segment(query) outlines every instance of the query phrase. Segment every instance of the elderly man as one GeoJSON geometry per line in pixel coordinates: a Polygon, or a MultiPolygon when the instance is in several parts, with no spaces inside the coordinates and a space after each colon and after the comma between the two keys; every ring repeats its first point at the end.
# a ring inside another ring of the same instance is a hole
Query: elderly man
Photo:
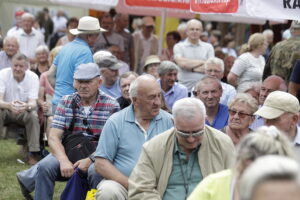
{"type": "Polygon", "coordinates": [[[129,91],[130,85],[138,76],[139,75],[134,72],[130,71],[125,73],[120,76],[120,86],[122,94],[123,95],[116,100],[120,103],[120,108],[123,109],[127,107],[131,104],[131,101],[129,95],[129,91]]]}
{"type": "Polygon", "coordinates": [[[49,70],[48,75],[48,79],[52,85],[55,85],[55,89],[53,98],[52,102],[53,106],[52,107],[54,111],[59,101],[62,96],[74,93],[75,91],[73,87],[73,77],[75,69],[81,64],[93,62],[93,55],[91,49],[96,41],[98,36],[100,32],[105,30],[101,28],[98,19],[93,17],[85,16],[80,18],[78,26],[76,29],[70,29],[71,34],[76,35],[76,37],[74,40],[63,47],[55,58],[53,64],[49,70]]]}
{"type": "Polygon", "coordinates": [[[191,92],[193,86],[203,77],[204,69],[204,65],[205,61],[209,58],[214,57],[214,50],[212,45],[208,43],[204,42],[199,39],[202,31],[203,30],[201,22],[195,19],[190,19],[187,24],[187,39],[182,42],[178,43],[174,46],[174,58],[180,69],[178,74],[178,78],[179,82],[187,87],[189,92],[191,92]]]}
{"type": "Polygon", "coordinates": [[[35,164],[40,158],[40,127],[38,118],[36,110],[37,106],[38,93],[39,89],[39,83],[38,76],[34,73],[28,70],[29,66],[29,62],[26,56],[22,54],[16,54],[12,60],[12,68],[6,68],[0,71],[0,130],[2,129],[4,124],[10,123],[24,125],[26,129],[26,136],[30,153],[28,157],[28,164],[35,164]]]}
{"type": "Polygon", "coordinates": [[[97,173],[104,177],[97,187],[97,192],[96,196],[97,200],[102,199],[127,199],[128,178],[140,155],[141,150],[144,143],[160,133],[167,130],[173,126],[171,115],[160,109],[161,105],[161,92],[160,87],[153,76],[149,75],[142,75],[135,80],[130,86],[129,94],[132,101],[131,105],[119,112],[115,114],[109,119],[105,125],[95,154],[96,158],[95,165],[95,169],[97,173]]]}
{"type": "Polygon", "coordinates": [[[2,69],[11,67],[12,63],[12,57],[18,52],[19,48],[19,44],[16,38],[12,36],[8,36],[4,38],[3,43],[3,51],[0,51],[0,70],[2,69]]]}
{"type": "Polygon", "coordinates": [[[67,152],[65,140],[67,134],[81,134],[89,138],[92,143],[97,143],[106,120],[115,112],[119,110],[119,106],[116,100],[105,94],[98,89],[101,84],[99,69],[97,65],[93,63],[79,65],[74,74],[74,87],[78,92],[63,97],[60,102],[55,113],[49,135],[48,142],[53,154],[50,154],[33,167],[17,174],[18,180],[21,186],[23,195],[28,197],[30,192],[34,190],[35,183],[35,199],[44,199],[42,200],[52,199],[54,191],[54,185],[56,180],[66,180],[73,175],[75,168],[79,168],[84,172],[88,172],[90,188],[95,188],[101,179],[94,172],[92,163],[94,160],[93,154],[89,157],[81,159],[74,163],[70,161],[71,158],[67,156],[67,152]],[[69,133],[65,132],[69,129],[69,133]]]}
{"type": "Polygon", "coordinates": [[[205,106],[201,101],[195,98],[184,98],[176,102],[173,107],[172,111],[174,118],[175,127],[157,136],[148,142],[144,144],[140,158],[129,179],[129,199],[135,200],[144,199],[161,199],[165,200],[172,199],[186,199],[200,181],[208,175],[231,167],[234,161],[234,147],[229,137],[215,129],[205,125],[205,106]]]}
{"type": "MultiPolygon", "coordinates": [[[[96,52],[93,57],[95,62],[96,63],[97,63],[100,69],[101,77],[102,81],[103,81],[101,86],[100,89],[105,93],[116,99],[120,97],[122,95],[119,83],[118,72],[121,66],[121,64],[119,64],[118,60],[115,56],[111,55],[104,55],[102,54],[103,50],[98,53],[96,52]]],[[[111,52],[106,52],[109,53],[111,52]]]]}
{"type": "Polygon", "coordinates": [[[293,21],[291,25],[290,29],[292,36],[292,37],[288,39],[278,43],[273,47],[268,60],[265,66],[263,75],[263,79],[267,78],[270,75],[277,75],[281,77],[288,83],[293,67],[297,59],[300,59],[300,53],[299,55],[300,47],[300,21],[293,21]]]}
{"type": "Polygon", "coordinates": [[[220,99],[222,95],[222,87],[220,81],[216,78],[209,76],[205,76],[197,83],[195,87],[194,96],[199,99],[203,102],[206,108],[206,124],[213,127],[217,129],[223,129],[227,124],[229,115],[227,106],[220,103],[220,99]]]}
{"type": "Polygon", "coordinates": [[[44,42],[44,37],[40,32],[33,28],[34,22],[35,20],[33,15],[29,13],[24,13],[21,18],[22,29],[21,29],[16,32],[16,36],[18,40],[19,44],[20,52],[24,54],[29,58],[31,63],[35,63],[35,50],[38,46],[46,44],[44,42]]]}
{"type": "MultiPolygon", "coordinates": [[[[270,76],[264,80],[261,86],[259,94],[259,105],[261,106],[263,105],[265,100],[270,93],[274,91],[284,91],[284,93],[287,89],[287,87],[284,80],[280,77],[276,75],[272,75],[270,76]]],[[[264,124],[263,118],[259,117],[261,116],[257,116],[256,115],[255,120],[251,125],[250,127],[252,130],[256,130],[256,129],[264,124]]]]}
{"type": "Polygon", "coordinates": [[[214,57],[213,58],[209,58],[205,63],[205,74],[216,78],[219,79],[222,86],[223,91],[220,103],[226,105],[230,102],[230,100],[234,98],[236,94],[236,91],[234,87],[229,84],[222,82],[221,79],[223,78],[224,74],[224,62],[220,58],[214,57]]]}
{"type": "Polygon", "coordinates": [[[178,100],[184,98],[188,96],[188,92],[186,87],[185,86],[181,84],[176,82],[177,79],[178,67],[176,64],[170,61],[164,61],[159,65],[158,69],[158,73],[160,78],[158,81],[160,84],[166,103],[169,109],[172,109],[174,103],[178,100]]]}

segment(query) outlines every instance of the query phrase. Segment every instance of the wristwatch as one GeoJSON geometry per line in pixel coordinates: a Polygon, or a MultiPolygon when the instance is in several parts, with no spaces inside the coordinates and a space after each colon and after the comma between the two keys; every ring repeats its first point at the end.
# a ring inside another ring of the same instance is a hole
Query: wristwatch
{"type": "Polygon", "coordinates": [[[95,158],[94,154],[91,154],[89,157],[90,160],[94,163],[95,162],[95,158]]]}

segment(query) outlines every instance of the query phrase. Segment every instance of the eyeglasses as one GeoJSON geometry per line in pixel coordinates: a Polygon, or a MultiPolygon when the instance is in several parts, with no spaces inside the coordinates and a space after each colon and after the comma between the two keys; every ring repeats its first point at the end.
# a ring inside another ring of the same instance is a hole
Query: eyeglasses
{"type": "Polygon", "coordinates": [[[241,112],[238,112],[234,110],[229,109],[229,115],[233,116],[237,114],[238,114],[238,117],[242,119],[246,117],[247,116],[252,116],[254,115],[245,113],[241,112]]]}
{"type": "Polygon", "coordinates": [[[196,137],[198,137],[204,134],[204,129],[197,131],[187,132],[189,133],[180,131],[176,128],[175,129],[179,136],[180,136],[184,138],[189,138],[191,136],[195,138],[196,137]]]}

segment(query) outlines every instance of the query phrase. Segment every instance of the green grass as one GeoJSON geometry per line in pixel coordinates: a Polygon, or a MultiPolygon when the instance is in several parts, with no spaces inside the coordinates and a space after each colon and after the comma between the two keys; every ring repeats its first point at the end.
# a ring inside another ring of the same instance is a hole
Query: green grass
{"type": "MultiPolygon", "coordinates": [[[[20,188],[18,182],[16,178],[16,172],[27,169],[31,166],[30,165],[17,163],[17,159],[20,158],[22,161],[23,159],[22,155],[19,152],[21,146],[17,145],[16,144],[15,140],[11,139],[0,139],[0,200],[20,200],[24,199],[21,193],[20,188]]],[[[66,182],[56,182],[54,198],[52,199],[59,200],[60,196],[65,186],[66,182]]]]}

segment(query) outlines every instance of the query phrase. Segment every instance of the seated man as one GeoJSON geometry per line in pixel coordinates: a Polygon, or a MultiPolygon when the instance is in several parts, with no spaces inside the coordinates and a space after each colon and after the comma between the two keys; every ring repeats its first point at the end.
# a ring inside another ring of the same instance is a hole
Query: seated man
{"type": "Polygon", "coordinates": [[[204,124],[206,112],[204,104],[199,99],[193,98],[184,98],[176,102],[173,107],[172,111],[174,118],[175,127],[157,136],[148,142],[144,144],[139,161],[131,174],[129,178],[129,189],[128,194],[130,200],[151,199],[161,199],[165,200],[182,199],[186,199],[200,181],[209,174],[231,167],[234,161],[234,146],[231,140],[228,136],[217,130],[204,124]]]}
{"type": "Polygon", "coordinates": [[[184,98],[188,96],[188,92],[187,88],[183,85],[179,83],[176,82],[177,78],[177,74],[179,69],[177,65],[174,63],[170,61],[164,61],[159,65],[158,70],[158,72],[160,79],[158,80],[161,86],[162,92],[163,92],[166,103],[169,109],[172,109],[174,103],[178,100],[184,98]]]}
{"type": "Polygon", "coordinates": [[[38,76],[34,73],[28,70],[29,66],[29,62],[26,56],[22,54],[16,54],[12,60],[12,64],[11,68],[6,68],[0,71],[0,129],[2,129],[5,124],[12,123],[17,124],[24,125],[26,129],[26,137],[30,154],[29,153],[28,159],[28,163],[32,165],[36,163],[40,158],[40,127],[37,112],[36,113],[38,95],[39,87],[39,81],[38,76]]]}
{"type": "Polygon", "coordinates": [[[3,49],[4,50],[0,51],[0,70],[2,69],[11,67],[12,63],[12,57],[18,52],[19,48],[19,44],[16,38],[12,36],[8,36],[4,38],[3,43],[3,49]]]}
{"type": "Polygon", "coordinates": [[[221,104],[228,105],[229,101],[234,98],[236,94],[236,91],[234,87],[229,84],[226,83],[221,81],[224,75],[224,62],[220,58],[214,57],[213,58],[209,58],[205,63],[205,74],[216,78],[219,79],[222,86],[222,91],[223,89],[222,95],[220,101],[221,104]]]}
{"type": "Polygon", "coordinates": [[[56,180],[66,180],[73,175],[75,168],[79,168],[84,172],[88,172],[89,183],[91,188],[96,188],[96,185],[99,183],[100,179],[94,172],[92,163],[94,159],[92,155],[89,157],[79,160],[75,163],[72,163],[66,154],[65,148],[60,140],[65,134],[65,130],[69,130],[71,134],[85,133],[86,137],[90,137],[92,141],[97,142],[101,133],[103,127],[107,119],[115,112],[119,110],[119,106],[116,100],[105,94],[98,89],[101,84],[99,69],[97,65],[93,63],[89,63],[87,64],[82,64],[77,67],[74,74],[74,87],[78,92],[63,97],[57,107],[53,120],[51,130],[50,130],[48,142],[51,149],[52,153],[47,156],[33,167],[17,174],[18,180],[21,186],[22,192],[25,197],[29,197],[29,192],[33,191],[35,186],[35,199],[39,199],[43,200],[52,199],[54,191],[54,185],[56,180]],[[70,131],[71,121],[74,120],[74,127],[70,131]]]}
{"type": "Polygon", "coordinates": [[[220,81],[216,78],[209,76],[205,76],[196,84],[194,92],[194,96],[199,99],[203,102],[206,108],[207,115],[206,118],[206,124],[213,127],[217,129],[223,129],[227,124],[229,115],[227,106],[220,103],[220,98],[222,95],[222,87],[220,81]]]}
{"type": "Polygon", "coordinates": [[[120,108],[123,109],[130,105],[131,103],[131,101],[129,95],[129,90],[130,84],[139,76],[135,72],[129,71],[127,72],[126,72],[120,76],[120,86],[121,88],[122,96],[117,99],[118,103],[120,104],[120,108]]]}
{"type": "Polygon", "coordinates": [[[160,109],[161,105],[161,95],[160,86],[152,75],[142,75],[135,80],[130,86],[129,92],[132,103],[131,105],[110,117],[104,127],[95,155],[96,156],[95,167],[96,172],[104,178],[97,187],[97,192],[96,196],[97,200],[101,199],[105,200],[112,199],[127,199],[128,178],[140,155],[141,150],[144,143],[160,133],[167,130],[173,126],[172,120],[170,114],[160,109]]]}

